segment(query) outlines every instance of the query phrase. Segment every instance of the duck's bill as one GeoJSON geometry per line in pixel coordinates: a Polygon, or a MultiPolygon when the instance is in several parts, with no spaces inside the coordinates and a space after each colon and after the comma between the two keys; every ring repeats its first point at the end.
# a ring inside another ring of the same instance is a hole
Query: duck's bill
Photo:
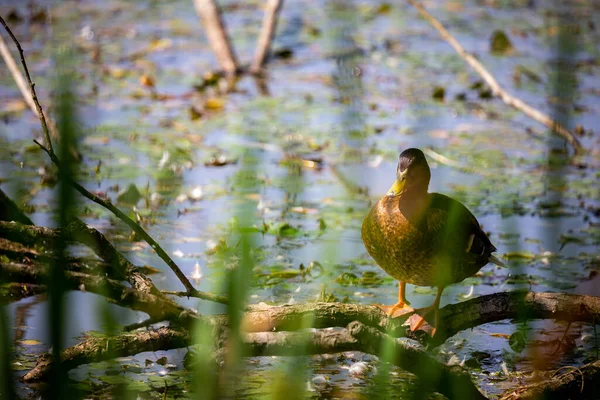
{"type": "Polygon", "coordinates": [[[401,194],[403,190],[405,185],[405,181],[401,181],[397,179],[394,182],[394,183],[387,193],[387,196],[397,196],[401,194]]]}

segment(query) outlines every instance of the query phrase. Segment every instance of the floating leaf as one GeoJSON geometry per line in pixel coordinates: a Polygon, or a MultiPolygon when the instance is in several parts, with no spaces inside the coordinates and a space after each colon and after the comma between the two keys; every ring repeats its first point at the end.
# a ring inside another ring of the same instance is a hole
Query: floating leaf
{"type": "Polygon", "coordinates": [[[506,34],[502,30],[498,30],[493,32],[490,41],[490,48],[492,53],[497,54],[506,54],[512,51],[513,47],[511,42],[506,34]]]}
{"type": "Polygon", "coordinates": [[[20,112],[26,109],[27,107],[26,103],[23,100],[19,99],[8,99],[10,100],[3,101],[1,106],[0,111],[5,112],[20,112]]]}
{"type": "Polygon", "coordinates": [[[224,108],[225,102],[223,99],[219,98],[210,98],[205,101],[204,106],[206,109],[211,110],[220,110],[224,108]]]}
{"type": "Polygon", "coordinates": [[[150,76],[145,74],[140,77],[140,83],[141,85],[146,87],[153,88],[155,87],[155,83],[154,78],[153,78],[150,76]]]}
{"type": "Polygon", "coordinates": [[[152,40],[148,49],[151,51],[163,50],[169,48],[172,44],[171,40],[164,38],[160,38],[162,39],[156,39],[152,40]]]}
{"type": "Polygon", "coordinates": [[[320,231],[324,231],[327,227],[327,225],[324,219],[323,218],[319,218],[319,229],[320,231]]]}
{"type": "Polygon", "coordinates": [[[40,341],[32,339],[26,339],[28,340],[23,340],[19,342],[21,345],[28,346],[34,346],[43,344],[40,341]]]}
{"type": "Polygon", "coordinates": [[[439,101],[443,101],[445,96],[445,88],[443,87],[438,87],[440,86],[436,87],[435,87],[432,92],[432,98],[435,100],[439,101]]]}
{"type": "Polygon", "coordinates": [[[119,193],[117,197],[117,201],[121,203],[132,205],[136,205],[142,196],[135,184],[130,184],[127,188],[119,193]]]}
{"type": "Polygon", "coordinates": [[[533,259],[535,258],[535,254],[531,252],[523,251],[516,251],[512,252],[504,253],[503,258],[508,259],[533,259]]]}
{"type": "Polygon", "coordinates": [[[296,277],[300,275],[302,275],[302,271],[298,270],[295,270],[289,269],[288,270],[280,271],[276,271],[269,274],[268,279],[274,279],[278,278],[283,279],[287,279],[296,277]]]}
{"type": "Polygon", "coordinates": [[[280,236],[290,237],[299,235],[301,233],[299,229],[293,226],[288,223],[281,223],[271,226],[269,229],[269,233],[274,234],[280,236]]]}
{"type": "Polygon", "coordinates": [[[519,353],[523,351],[525,347],[526,343],[526,337],[525,333],[519,330],[510,335],[509,341],[509,345],[513,351],[519,353]]]}
{"type": "Polygon", "coordinates": [[[502,333],[492,333],[489,335],[493,337],[509,339],[511,335],[506,334],[502,333]]]}
{"type": "Polygon", "coordinates": [[[122,384],[126,384],[132,381],[131,380],[131,379],[126,376],[122,375],[118,374],[120,375],[104,375],[97,378],[103,382],[113,385],[122,384]]]}
{"type": "Polygon", "coordinates": [[[117,79],[121,79],[125,78],[128,74],[128,70],[124,68],[116,67],[110,67],[109,69],[109,73],[113,78],[117,79]]]}
{"type": "Polygon", "coordinates": [[[283,48],[277,49],[273,51],[273,57],[281,59],[289,59],[293,57],[293,50],[290,48],[284,47],[286,48],[283,48]]]}
{"type": "Polygon", "coordinates": [[[160,365],[164,365],[163,366],[167,364],[168,360],[166,356],[162,357],[156,360],[156,363],[160,365]]]}
{"type": "Polygon", "coordinates": [[[202,118],[203,114],[203,112],[194,106],[192,104],[189,109],[189,115],[191,120],[194,121],[199,119],[202,118]]]}

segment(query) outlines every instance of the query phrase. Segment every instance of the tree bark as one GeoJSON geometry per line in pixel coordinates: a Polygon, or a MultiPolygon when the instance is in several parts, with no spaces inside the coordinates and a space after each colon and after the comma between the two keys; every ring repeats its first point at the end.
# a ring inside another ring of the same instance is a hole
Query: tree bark
{"type": "MultiPolygon", "coordinates": [[[[440,309],[438,328],[435,337],[424,336],[419,339],[433,346],[440,345],[450,337],[463,330],[472,328],[482,324],[507,319],[555,319],[568,322],[580,321],[590,323],[600,320],[600,297],[558,293],[541,293],[521,291],[497,293],[479,297],[455,304],[451,304],[440,309]]],[[[344,326],[355,320],[396,337],[410,337],[410,331],[403,325],[413,313],[409,313],[397,318],[390,318],[381,310],[375,306],[336,303],[307,303],[309,304],[286,305],[270,307],[250,306],[244,320],[244,327],[249,331],[293,330],[306,325],[307,321],[312,321],[314,327],[344,326]]]]}
{"type": "MultiPolygon", "coordinates": [[[[121,357],[148,351],[156,351],[184,347],[188,345],[190,340],[189,333],[185,330],[178,330],[166,327],[162,327],[156,330],[141,331],[133,333],[124,333],[116,336],[96,337],[88,337],[85,341],[62,351],[62,362],[66,369],[71,369],[83,364],[121,357]]],[[[36,366],[20,379],[27,382],[42,380],[47,378],[51,362],[50,354],[43,354],[38,360],[36,366]]]]}
{"type": "MultiPolygon", "coordinates": [[[[66,287],[71,290],[88,291],[103,296],[121,306],[147,313],[150,317],[183,322],[188,326],[192,323],[189,316],[190,311],[186,310],[174,302],[166,301],[159,296],[124,286],[118,281],[104,277],[76,272],[65,271],[66,287]]],[[[0,262],[0,282],[14,282],[38,285],[47,283],[49,278],[49,267],[41,264],[21,264],[0,262]]]]}

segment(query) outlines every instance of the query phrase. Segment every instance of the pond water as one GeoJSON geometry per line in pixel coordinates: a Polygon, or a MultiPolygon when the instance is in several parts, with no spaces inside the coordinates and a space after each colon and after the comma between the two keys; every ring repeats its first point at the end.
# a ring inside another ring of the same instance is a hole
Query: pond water
{"type": "MultiPolygon", "coordinates": [[[[255,264],[249,301],[274,304],[314,301],[326,293],[348,302],[394,304],[398,286],[367,255],[359,233],[366,211],[393,183],[398,153],[408,147],[430,148],[465,167],[460,169],[429,160],[432,170],[431,190],[453,195],[472,210],[509,266],[505,270],[488,264],[475,276],[444,290],[441,306],[479,295],[521,289],[600,295],[598,283],[600,227],[599,177],[600,149],[597,128],[600,118],[599,6],[593,2],[568,2],[559,11],[556,2],[456,1],[424,4],[484,64],[505,89],[545,112],[558,114],[570,128],[580,123],[586,130],[581,142],[588,151],[571,162],[563,143],[540,125],[496,99],[482,99],[479,78],[408,3],[376,1],[285,1],[274,46],[276,54],[292,53],[269,62],[266,95],[251,77],[240,78],[233,93],[223,94],[214,87],[196,90],[216,64],[191,1],[92,1],[34,2],[32,7],[0,1],[1,15],[14,11],[22,20],[10,22],[23,47],[43,106],[50,109],[55,50],[73,45],[81,154],[78,179],[90,190],[104,192],[115,201],[119,190],[133,184],[150,199],[136,204],[148,230],[201,290],[222,293],[227,264],[236,264],[236,254],[211,251],[220,240],[235,247],[231,226],[242,202],[253,204],[253,222],[266,233],[255,235],[255,264]],[[567,59],[558,64],[558,22],[565,20],[575,32],[567,59]],[[513,53],[501,56],[490,54],[489,39],[494,30],[504,30],[514,45],[513,53]],[[299,167],[298,157],[323,160],[323,168],[299,167]],[[310,275],[287,273],[316,262],[323,268],[310,275]],[[39,11],[51,16],[51,24],[30,20],[39,11]],[[213,157],[234,161],[223,166],[204,165],[213,157]],[[445,88],[445,101],[431,98],[436,87],[445,88]],[[239,187],[243,179],[252,180],[250,186],[239,187]]],[[[30,217],[39,225],[54,226],[55,188],[41,183],[41,175],[52,170],[48,158],[31,143],[40,133],[38,120],[19,103],[20,96],[7,70],[0,68],[0,186],[9,196],[30,205],[30,217]]],[[[474,351],[489,353],[479,368],[470,369],[476,382],[492,396],[520,383],[523,371],[532,371],[532,354],[563,336],[565,325],[548,321],[529,322],[531,347],[520,353],[510,348],[507,337],[524,325],[501,321],[458,334],[435,352],[444,362],[468,359],[474,351]]],[[[368,395],[376,361],[371,355],[346,354],[298,361],[276,358],[248,359],[241,396],[260,397],[269,393],[267,382],[299,361],[309,370],[306,380],[313,396],[359,397],[368,395]]],[[[77,206],[84,221],[104,232],[132,262],[161,270],[151,278],[161,290],[183,290],[179,280],[144,242],[131,242],[124,226],[102,209],[81,199],[77,206]]],[[[9,305],[18,353],[26,360],[48,349],[46,297],[37,296],[9,305]]],[[[222,1],[225,21],[240,60],[251,60],[262,16],[259,1],[222,1]]],[[[82,332],[103,329],[102,299],[90,293],[68,293],[68,345],[76,344],[82,332]]],[[[548,368],[587,362],[598,352],[592,326],[573,325],[569,332],[576,345],[565,354],[550,359],[548,368]]],[[[167,371],[175,383],[181,377],[183,350],[142,354],[119,362],[139,365],[166,355],[174,369],[167,371]]],[[[410,375],[394,368],[389,395],[406,399],[410,375]]],[[[415,307],[431,304],[436,289],[408,286],[408,298],[415,307]]],[[[154,364],[134,376],[164,388],[164,368],[154,364]]],[[[109,305],[110,314],[122,324],[143,320],[145,315],[109,305]]],[[[179,302],[203,313],[222,313],[226,308],[191,298],[179,302]]],[[[74,379],[100,378],[104,367],[95,365],[70,372],[74,379]]],[[[23,385],[23,394],[35,390],[23,385]]]]}

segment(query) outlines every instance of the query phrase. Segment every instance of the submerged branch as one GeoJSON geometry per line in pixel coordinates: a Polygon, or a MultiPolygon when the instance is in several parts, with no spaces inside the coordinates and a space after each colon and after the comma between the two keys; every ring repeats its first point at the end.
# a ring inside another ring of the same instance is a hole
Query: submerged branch
{"type": "Polygon", "coordinates": [[[582,145],[573,133],[561,124],[546,114],[538,110],[516,97],[506,92],[500,85],[489,71],[471,54],[466,51],[462,46],[445,28],[437,19],[427,12],[425,8],[415,0],[408,0],[418,11],[424,19],[426,19],[453,48],[482,78],[489,86],[494,94],[502,100],[506,104],[513,107],[522,112],[529,117],[545,125],[571,145],[577,153],[583,150],[582,145]]]}
{"type": "Polygon", "coordinates": [[[585,365],[579,368],[573,367],[564,367],[556,371],[553,377],[546,380],[517,388],[518,389],[508,391],[502,395],[501,400],[533,400],[537,399],[554,400],[573,398],[582,399],[597,399],[600,380],[600,360],[585,365]],[[556,373],[563,371],[562,375],[556,373]]]}
{"type": "Polygon", "coordinates": [[[0,306],[4,306],[11,303],[33,296],[40,294],[45,293],[47,290],[46,286],[42,285],[34,284],[27,284],[15,282],[5,284],[0,287],[0,306]]]}

